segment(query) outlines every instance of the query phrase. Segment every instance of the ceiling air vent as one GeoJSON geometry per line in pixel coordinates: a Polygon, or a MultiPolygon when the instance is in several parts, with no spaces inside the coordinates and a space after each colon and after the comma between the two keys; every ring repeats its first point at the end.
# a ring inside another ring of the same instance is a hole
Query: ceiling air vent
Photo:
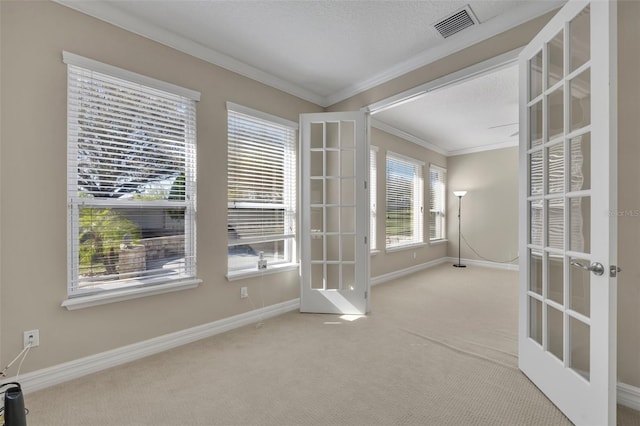
{"type": "Polygon", "coordinates": [[[479,23],[469,5],[466,6],[466,7],[454,13],[448,17],[434,24],[434,27],[445,39],[460,31],[479,23]]]}

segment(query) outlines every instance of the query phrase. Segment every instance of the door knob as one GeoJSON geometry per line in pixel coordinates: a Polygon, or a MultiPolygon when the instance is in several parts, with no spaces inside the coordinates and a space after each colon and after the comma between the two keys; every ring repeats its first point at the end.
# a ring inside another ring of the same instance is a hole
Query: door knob
{"type": "Polygon", "coordinates": [[[600,276],[604,274],[605,269],[603,265],[602,264],[598,262],[594,262],[587,266],[575,261],[571,261],[571,265],[579,267],[585,270],[590,271],[594,273],[594,275],[600,276]]]}

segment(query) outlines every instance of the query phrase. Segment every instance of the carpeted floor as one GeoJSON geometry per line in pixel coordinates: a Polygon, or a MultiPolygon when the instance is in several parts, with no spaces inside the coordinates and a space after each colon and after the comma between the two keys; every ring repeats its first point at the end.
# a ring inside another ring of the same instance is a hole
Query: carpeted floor
{"type": "MultiPolygon", "coordinates": [[[[261,326],[249,326],[25,396],[29,425],[469,425],[567,425],[571,424],[517,368],[517,273],[476,267],[457,269],[442,265],[372,289],[372,314],[357,319],[328,315],[290,313],[266,320],[261,326]]],[[[620,406],[618,416],[620,425],[640,424],[640,413],[620,406]]]]}

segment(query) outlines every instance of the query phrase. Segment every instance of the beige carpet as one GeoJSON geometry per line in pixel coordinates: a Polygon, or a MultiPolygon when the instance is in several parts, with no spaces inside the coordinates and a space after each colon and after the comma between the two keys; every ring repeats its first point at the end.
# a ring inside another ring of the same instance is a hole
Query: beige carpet
{"type": "MultiPolygon", "coordinates": [[[[266,320],[261,327],[249,326],[26,396],[28,426],[47,425],[445,425],[566,425],[571,424],[517,368],[517,273],[476,267],[456,270],[448,264],[372,288],[372,312],[369,316],[351,321],[332,315],[290,313],[266,320]]],[[[619,425],[640,424],[639,412],[619,407],[619,425]]]]}

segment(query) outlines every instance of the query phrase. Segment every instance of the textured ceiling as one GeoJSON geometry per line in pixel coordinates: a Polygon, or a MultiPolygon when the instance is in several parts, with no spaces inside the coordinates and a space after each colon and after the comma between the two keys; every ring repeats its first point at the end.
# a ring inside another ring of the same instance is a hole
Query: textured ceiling
{"type": "MultiPolygon", "coordinates": [[[[328,106],[534,18],[561,5],[565,0],[448,0],[444,1],[410,0],[262,0],[258,1],[226,0],[207,1],[173,0],[54,0],[62,4],[142,35],[323,106],[328,106]],[[468,5],[480,23],[446,39],[442,38],[432,25],[468,5]]],[[[412,110],[408,104],[403,110],[406,115],[415,118],[432,115],[427,109],[412,110]]],[[[447,151],[456,150],[466,143],[457,137],[447,151]]],[[[516,121],[509,115],[482,125],[516,121]]],[[[429,134],[435,137],[445,145],[443,134],[429,134]]],[[[448,107],[452,115],[463,113],[453,111],[454,102],[448,107]]],[[[428,108],[415,102],[414,107],[428,108]]],[[[414,126],[410,130],[423,134],[414,126]]]]}
{"type": "Polygon", "coordinates": [[[516,145],[518,141],[518,70],[516,64],[476,77],[427,93],[395,107],[374,114],[375,119],[410,134],[439,148],[448,155],[481,149],[496,148],[516,145]]]}

